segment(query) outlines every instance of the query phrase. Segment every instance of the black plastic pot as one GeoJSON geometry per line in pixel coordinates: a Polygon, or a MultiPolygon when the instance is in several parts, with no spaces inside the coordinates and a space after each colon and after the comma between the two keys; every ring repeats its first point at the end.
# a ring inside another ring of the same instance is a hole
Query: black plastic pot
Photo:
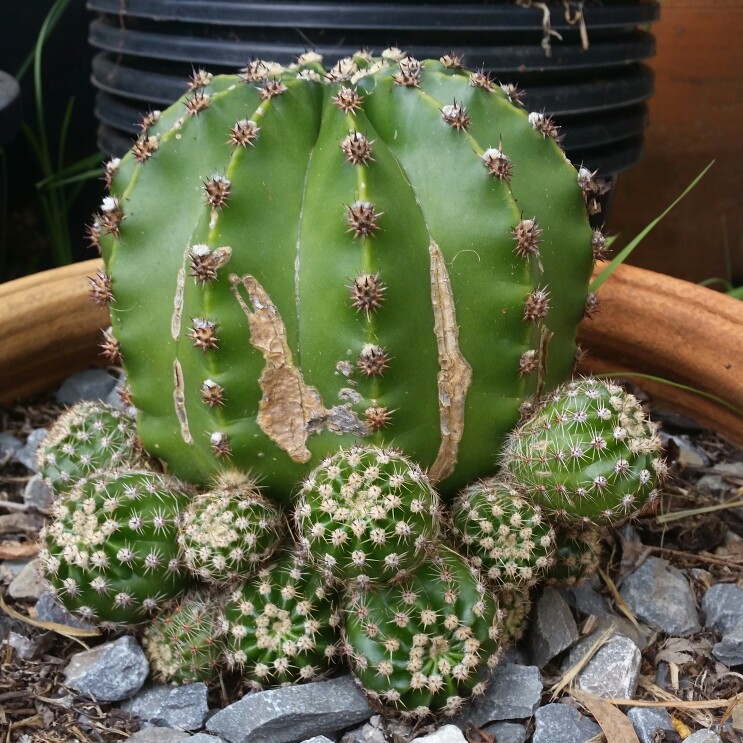
{"type": "Polygon", "coordinates": [[[395,45],[420,58],[437,57],[450,50],[463,55],[470,68],[483,66],[502,82],[513,82],[526,90],[526,107],[554,115],[563,132],[567,157],[611,178],[641,158],[643,130],[647,123],[646,100],[654,93],[651,69],[643,64],[655,51],[653,36],[639,28],[659,19],[659,4],[642,0],[586,2],[583,17],[589,44],[584,50],[578,23],[568,23],[561,4],[551,9],[551,27],[562,35],[562,40],[552,39],[550,56],[543,50],[542,10],[520,7],[511,2],[362,2],[249,2],[245,0],[126,0],[88,0],[88,7],[100,14],[90,25],[90,42],[100,50],[93,63],[93,82],[99,90],[96,111],[100,121],[99,146],[115,155],[127,147],[143,111],[162,108],[186,91],[186,79],[196,65],[214,72],[234,71],[252,58],[272,59],[285,64],[311,48],[331,63],[363,47],[376,52],[395,45]]]}

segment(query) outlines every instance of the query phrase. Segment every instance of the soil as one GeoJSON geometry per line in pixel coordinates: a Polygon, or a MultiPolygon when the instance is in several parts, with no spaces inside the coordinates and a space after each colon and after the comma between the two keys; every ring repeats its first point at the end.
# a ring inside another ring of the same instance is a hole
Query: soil
{"type": "MultiPolygon", "coordinates": [[[[603,583],[602,592],[613,600],[613,588],[648,552],[668,560],[673,566],[687,571],[699,606],[704,592],[714,583],[743,583],[743,465],[739,474],[722,475],[713,468],[722,463],[743,463],[743,452],[713,432],[699,428],[693,422],[666,411],[654,409],[651,400],[646,402],[652,417],[661,422],[664,432],[684,439],[697,453],[681,450],[670,440],[667,454],[672,473],[656,513],[644,516],[633,524],[642,544],[629,542],[618,529],[606,534],[607,561],[602,570],[610,580],[603,583]],[[711,491],[697,485],[703,476],[714,472],[722,478],[724,488],[711,491]],[[692,508],[698,513],[684,514],[692,508]]],[[[13,628],[37,642],[40,650],[32,660],[19,660],[9,645],[0,645],[0,743],[96,743],[121,742],[139,728],[138,722],[119,710],[116,704],[96,704],[65,687],[63,670],[70,656],[81,649],[81,641],[28,625],[23,618],[32,618],[34,601],[16,601],[5,595],[4,600],[13,619],[0,606],[0,642],[13,628]]],[[[732,671],[715,660],[710,650],[718,638],[709,629],[691,638],[668,638],[662,635],[644,651],[642,674],[636,699],[666,704],[679,735],[664,740],[682,740],[692,731],[728,720],[734,724],[722,734],[723,743],[743,743],[743,721],[734,710],[736,695],[743,693],[743,674],[732,671]],[[666,685],[657,685],[657,664],[663,660],[669,672],[666,685]]],[[[37,551],[36,540],[44,515],[22,503],[24,487],[32,475],[23,465],[0,456],[0,593],[4,593],[10,578],[3,574],[2,560],[33,558],[37,551]]],[[[0,409],[0,430],[24,440],[34,428],[49,426],[61,410],[52,397],[42,397],[0,409]]],[[[213,706],[223,706],[236,700],[242,692],[239,683],[227,678],[213,693],[213,706]]],[[[543,703],[550,701],[550,686],[561,679],[556,664],[544,669],[545,691],[543,703]]],[[[471,743],[498,743],[493,736],[477,731],[467,731],[471,743]]],[[[590,632],[590,616],[580,630],[590,632]]],[[[610,742],[613,735],[603,728],[610,742]]]]}

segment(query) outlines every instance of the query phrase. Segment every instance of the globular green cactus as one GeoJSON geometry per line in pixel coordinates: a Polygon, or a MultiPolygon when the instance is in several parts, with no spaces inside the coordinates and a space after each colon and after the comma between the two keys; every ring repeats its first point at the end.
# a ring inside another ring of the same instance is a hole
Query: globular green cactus
{"type": "Polygon", "coordinates": [[[153,619],[146,629],[143,638],[143,649],[149,661],[153,676],[162,683],[184,684],[200,682],[211,683],[215,681],[226,664],[224,643],[227,627],[226,622],[219,608],[225,598],[211,592],[195,592],[186,595],[174,606],[166,608],[153,619]]]}
{"type": "Polygon", "coordinates": [[[502,629],[502,642],[504,646],[514,643],[518,643],[522,638],[528,626],[529,615],[532,604],[529,589],[506,585],[495,594],[499,608],[499,619],[502,629]]]}
{"type": "Polygon", "coordinates": [[[278,548],[285,534],[285,521],[280,509],[261,495],[254,481],[247,475],[238,471],[226,471],[217,477],[213,487],[206,493],[196,496],[182,514],[179,538],[183,558],[188,568],[200,579],[208,582],[224,583],[247,579],[278,548]]]}
{"type": "Polygon", "coordinates": [[[299,535],[299,543],[309,560],[331,578],[335,578],[345,583],[354,582],[364,585],[390,581],[402,572],[413,570],[427,559],[427,553],[438,538],[440,529],[440,505],[438,496],[419,467],[394,450],[356,446],[339,452],[323,461],[303,483],[295,508],[295,521],[299,535]]]}
{"type": "Polygon", "coordinates": [[[601,562],[601,546],[602,530],[590,527],[582,528],[568,527],[559,530],[556,539],[555,560],[545,576],[546,583],[550,585],[565,585],[570,586],[579,584],[596,572],[601,562]]]}
{"type": "Polygon", "coordinates": [[[40,472],[56,495],[69,491],[81,480],[100,470],[145,466],[145,456],[138,443],[135,420],[120,410],[99,402],[82,402],[73,406],[58,418],[39,450],[38,458],[40,472]]]}
{"type": "Polygon", "coordinates": [[[297,682],[314,680],[331,671],[339,658],[338,635],[340,616],[332,593],[321,576],[293,555],[284,554],[260,571],[257,576],[235,589],[226,603],[224,613],[228,623],[226,654],[229,665],[239,671],[244,681],[254,688],[288,685],[297,682]]]}
{"type": "Polygon", "coordinates": [[[100,473],[90,480],[81,482],[70,492],[56,500],[53,510],[53,521],[42,530],[41,562],[49,582],[66,608],[86,620],[104,625],[122,625],[138,623],[150,617],[163,602],[182,593],[188,585],[188,574],[179,557],[177,543],[177,521],[189,498],[180,485],[157,474],[144,471],[123,471],[110,473],[100,473]]]}
{"type": "Polygon", "coordinates": [[[486,688],[486,670],[495,666],[501,631],[498,607],[477,571],[452,550],[441,548],[439,555],[417,570],[409,580],[393,585],[351,593],[345,603],[344,639],[352,670],[371,699],[391,711],[395,710],[405,717],[424,717],[432,713],[454,715],[468,696],[481,694],[486,688]]]}
{"type": "Polygon", "coordinates": [[[637,399],[612,381],[588,378],[571,382],[557,389],[530,419],[512,433],[502,459],[503,469],[515,480],[516,486],[525,496],[541,506],[546,513],[562,520],[592,524],[599,522],[614,522],[633,515],[657,498],[659,484],[667,468],[660,454],[661,442],[654,423],[650,422],[637,399]]]}
{"type": "Polygon", "coordinates": [[[494,478],[481,481],[465,489],[454,504],[452,523],[455,538],[476,567],[480,568],[485,576],[499,585],[508,585],[530,587],[551,567],[555,545],[555,535],[552,527],[542,514],[541,507],[532,504],[506,483],[494,478]]]}
{"type": "Polygon", "coordinates": [[[567,378],[574,364],[576,327],[584,312],[594,253],[603,243],[589,226],[583,195],[595,208],[595,178],[580,177],[559,146],[559,129],[544,115],[524,111],[516,88],[498,85],[485,71],[467,71],[456,56],[420,61],[393,50],[376,59],[361,53],[324,70],[316,54],[286,68],[256,60],[234,77],[195,72],[187,95],[159,115],[147,115],[132,151],[105,168],[110,190],[89,232],[101,249],[107,269],[94,281],[93,298],[109,305],[113,329],[103,340],[106,353],[123,357],[144,447],[185,480],[204,485],[225,466],[254,471],[273,496],[288,499],[290,486],[339,446],[395,444],[422,466],[447,494],[491,472],[493,456],[519,417],[522,403],[567,378]]]}

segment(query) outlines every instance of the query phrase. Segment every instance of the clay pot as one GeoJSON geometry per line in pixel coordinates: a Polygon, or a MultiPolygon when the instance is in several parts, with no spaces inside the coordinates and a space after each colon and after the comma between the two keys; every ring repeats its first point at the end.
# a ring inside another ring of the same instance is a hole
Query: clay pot
{"type": "MultiPolygon", "coordinates": [[[[589,352],[580,370],[584,373],[611,373],[614,377],[632,372],[653,375],[718,397],[722,403],[666,384],[638,377],[638,383],[653,396],[656,403],[687,415],[743,447],[743,305],[741,301],[685,281],[631,266],[620,266],[600,290],[601,310],[594,320],[585,320],[579,328],[579,343],[589,352]]],[[[101,264],[97,259],[26,277],[0,286],[0,405],[45,390],[74,372],[102,362],[97,352],[101,329],[109,326],[107,314],[88,300],[86,277],[93,276],[101,264]]]]}

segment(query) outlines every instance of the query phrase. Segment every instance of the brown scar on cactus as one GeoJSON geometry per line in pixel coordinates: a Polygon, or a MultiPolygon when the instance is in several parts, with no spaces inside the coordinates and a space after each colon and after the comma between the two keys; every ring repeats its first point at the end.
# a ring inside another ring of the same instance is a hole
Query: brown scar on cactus
{"type": "Polygon", "coordinates": [[[229,278],[232,292],[248,321],[250,344],[264,356],[265,365],[258,381],[262,392],[257,419],[258,426],[275,444],[287,452],[294,461],[307,462],[312,456],[306,444],[309,435],[324,429],[337,433],[350,433],[363,436],[369,434],[369,427],[346,405],[327,410],[317,389],[305,383],[301,371],[295,366],[286,336],[286,328],[277,308],[257,279],[250,275],[238,276],[232,273],[229,278]],[[252,309],[240,293],[240,286],[247,293],[252,309]]]}
{"type": "Polygon", "coordinates": [[[472,380],[472,368],[459,349],[459,329],[456,317],[455,303],[444,257],[440,249],[434,242],[429,247],[431,283],[431,297],[434,316],[434,330],[436,337],[440,370],[437,377],[441,435],[442,439],[437,456],[428,473],[431,483],[435,484],[449,476],[454,470],[457,462],[459,446],[464,432],[466,395],[472,380]]]}
{"type": "Polygon", "coordinates": [[[189,426],[185,402],[184,384],[182,367],[178,359],[175,359],[173,365],[173,374],[174,382],[173,399],[175,412],[180,425],[181,435],[185,443],[189,445],[193,444],[193,440],[189,426]]]}

